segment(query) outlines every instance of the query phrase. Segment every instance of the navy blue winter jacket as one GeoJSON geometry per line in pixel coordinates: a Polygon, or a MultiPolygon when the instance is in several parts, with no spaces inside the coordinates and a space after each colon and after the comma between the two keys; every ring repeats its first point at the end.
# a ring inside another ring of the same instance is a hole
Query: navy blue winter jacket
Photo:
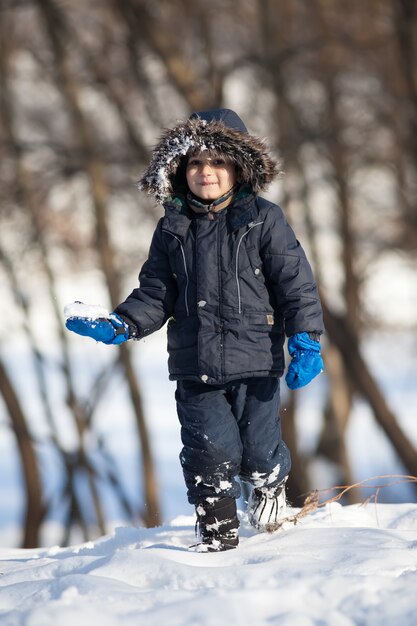
{"type": "Polygon", "coordinates": [[[286,336],[305,331],[323,332],[322,311],[310,265],[281,208],[251,192],[236,200],[224,210],[214,214],[214,219],[192,213],[185,203],[173,200],[165,203],[165,216],[160,219],[153,238],[148,258],[139,275],[140,285],[115,311],[129,323],[131,337],[141,338],[159,329],[168,321],[169,379],[187,379],[204,381],[210,384],[223,384],[231,380],[257,376],[281,376],[284,369],[283,344],[286,336]]]}

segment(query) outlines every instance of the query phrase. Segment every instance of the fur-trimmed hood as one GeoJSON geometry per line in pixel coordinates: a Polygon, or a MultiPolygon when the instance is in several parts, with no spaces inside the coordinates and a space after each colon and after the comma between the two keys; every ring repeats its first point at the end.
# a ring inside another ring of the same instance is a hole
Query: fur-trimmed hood
{"type": "Polygon", "coordinates": [[[214,109],[216,110],[193,113],[188,120],[180,123],[173,128],[165,130],[155,148],[149,165],[139,181],[139,188],[151,195],[159,202],[163,201],[175,194],[184,192],[186,156],[204,151],[228,157],[234,161],[238,170],[239,182],[250,185],[254,192],[264,191],[278,172],[278,164],[268,151],[267,147],[262,140],[248,133],[244,124],[236,113],[228,109],[214,109]]]}

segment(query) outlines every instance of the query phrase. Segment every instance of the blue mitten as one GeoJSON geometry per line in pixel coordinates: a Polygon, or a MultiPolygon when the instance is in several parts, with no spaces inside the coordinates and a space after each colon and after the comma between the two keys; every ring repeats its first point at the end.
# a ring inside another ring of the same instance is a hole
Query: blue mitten
{"type": "Polygon", "coordinates": [[[297,389],[306,385],[316,376],[324,370],[323,362],[320,352],[320,343],[310,338],[308,332],[303,332],[291,336],[288,340],[288,350],[292,359],[289,365],[285,379],[288,386],[292,390],[297,389]]]}
{"type": "Polygon", "coordinates": [[[83,336],[87,336],[108,345],[117,345],[129,340],[129,330],[127,324],[115,313],[108,314],[102,307],[85,305],[82,303],[75,303],[65,308],[66,322],[66,328],[71,331],[83,336]]]}

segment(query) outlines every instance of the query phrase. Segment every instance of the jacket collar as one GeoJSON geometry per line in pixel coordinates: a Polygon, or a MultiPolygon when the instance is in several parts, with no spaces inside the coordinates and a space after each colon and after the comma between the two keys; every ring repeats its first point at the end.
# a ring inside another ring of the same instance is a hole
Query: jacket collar
{"type": "MultiPolygon", "coordinates": [[[[233,232],[256,220],[259,212],[256,201],[256,195],[245,186],[236,196],[233,201],[226,209],[226,218],[229,229],[233,232]]],[[[163,224],[163,228],[184,238],[193,220],[193,212],[189,207],[186,200],[183,196],[176,196],[171,198],[164,203],[165,213],[163,224]]],[[[204,215],[197,219],[206,219],[204,215]]]]}
{"type": "Polygon", "coordinates": [[[165,215],[163,219],[163,229],[167,230],[184,238],[192,221],[192,216],[187,204],[186,199],[182,196],[176,196],[169,199],[163,204],[165,211],[165,215]]]}
{"type": "Polygon", "coordinates": [[[196,196],[190,192],[187,195],[187,202],[189,206],[194,213],[206,215],[212,213],[220,211],[233,203],[234,198],[237,194],[239,190],[239,185],[235,185],[220,197],[213,201],[203,202],[196,196]]]}
{"type": "Polygon", "coordinates": [[[236,231],[254,221],[255,221],[259,213],[256,201],[256,196],[253,192],[245,193],[244,189],[242,194],[238,194],[235,200],[227,209],[227,219],[229,227],[232,232],[236,231]]]}

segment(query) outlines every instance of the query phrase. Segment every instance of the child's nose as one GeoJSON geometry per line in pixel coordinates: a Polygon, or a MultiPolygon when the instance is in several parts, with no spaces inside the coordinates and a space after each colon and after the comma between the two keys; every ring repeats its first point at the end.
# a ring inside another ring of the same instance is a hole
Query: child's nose
{"type": "Polygon", "coordinates": [[[210,170],[210,172],[213,168],[213,166],[210,161],[203,161],[201,165],[201,170],[204,172],[210,170]]]}

